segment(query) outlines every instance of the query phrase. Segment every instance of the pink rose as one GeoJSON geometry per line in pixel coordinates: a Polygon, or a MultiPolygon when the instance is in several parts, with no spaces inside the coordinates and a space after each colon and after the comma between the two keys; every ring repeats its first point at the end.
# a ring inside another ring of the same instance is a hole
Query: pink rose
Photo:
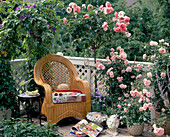
{"type": "Polygon", "coordinates": [[[72,8],[68,7],[66,10],[67,13],[71,13],[72,12],[72,8]]]}
{"type": "Polygon", "coordinates": [[[118,108],[121,108],[121,105],[117,105],[118,108]]]}
{"type": "Polygon", "coordinates": [[[142,76],[140,73],[136,78],[136,79],[140,79],[142,76]]]}
{"type": "Polygon", "coordinates": [[[104,14],[108,14],[112,12],[113,12],[114,9],[111,7],[105,7],[104,10],[104,14]]]}
{"type": "Polygon", "coordinates": [[[125,14],[125,12],[124,11],[120,11],[118,14],[118,16],[124,16],[125,14]]]}
{"type": "Polygon", "coordinates": [[[104,22],[102,26],[102,28],[104,28],[108,26],[108,23],[106,22],[104,22]]]}
{"type": "Polygon", "coordinates": [[[164,39],[159,40],[160,43],[163,43],[164,41],[164,39]]]}
{"type": "Polygon", "coordinates": [[[124,105],[127,106],[126,102],[124,105]]]}
{"type": "Polygon", "coordinates": [[[113,56],[115,54],[112,52],[110,52],[110,56],[113,56]]]}
{"type": "Polygon", "coordinates": [[[106,3],[106,7],[111,7],[111,3],[107,1],[106,3]]]}
{"type": "Polygon", "coordinates": [[[159,53],[165,53],[166,52],[165,48],[161,47],[159,50],[159,53]]]}
{"type": "Polygon", "coordinates": [[[127,67],[126,70],[127,72],[131,72],[132,70],[132,68],[131,67],[127,67]]]}
{"type": "Polygon", "coordinates": [[[78,6],[73,2],[72,1],[69,5],[69,7],[73,7],[71,8],[78,6]]]}
{"type": "Polygon", "coordinates": [[[127,93],[123,95],[126,97],[129,97],[129,94],[127,93]]]}
{"type": "Polygon", "coordinates": [[[146,95],[147,97],[151,97],[151,93],[149,92],[147,92],[146,95]]]}
{"type": "Polygon", "coordinates": [[[105,31],[107,31],[109,29],[106,27],[102,29],[105,31]]]}
{"type": "Polygon", "coordinates": [[[161,112],[165,112],[165,108],[160,109],[163,111],[161,112]]]}
{"type": "Polygon", "coordinates": [[[130,18],[126,16],[125,15],[124,22],[127,23],[130,21],[130,18]]]}
{"type": "Polygon", "coordinates": [[[147,89],[143,89],[143,95],[144,95],[149,91],[147,89]]]}
{"type": "Polygon", "coordinates": [[[114,69],[111,67],[111,68],[107,70],[107,75],[109,75],[110,71],[114,69]]]}
{"type": "Polygon", "coordinates": [[[143,108],[145,111],[147,109],[148,105],[149,104],[144,103],[143,108]]]}
{"type": "Polygon", "coordinates": [[[146,102],[150,103],[150,99],[148,98],[146,98],[146,102]]]}
{"type": "Polygon", "coordinates": [[[64,16],[63,21],[64,25],[65,24],[67,20],[64,16]]]}
{"type": "Polygon", "coordinates": [[[103,84],[103,82],[101,81],[99,81],[99,84],[103,84]]]}
{"type": "Polygon", "coordinates": [[[143,54],[143,59],[146,59],[147,55],[145,54],[143,54]]]}
{"type": "Polygon", "coordinates": [[[152,77],[152,73],[150,71],[148,74],[147,72],[147,77],[151,78],[152,77]]]}
{"type": "Polygon", "coordinates": [[[100,5],[99,9],[102,9],[103,7],[103,5],[100,5]]]}
{"type": "Polygon", "coordinates": [[[82,8],[86,8],[86,5],[84,4],[82,4],[82,8]]]}
{"type": "Polygon", "coordinates": [[[93,9],[93,5],[89,4],[87,7],[87,10],[92,10],[93,9]]]}
{"type": "Polygon", "coordinates": [[[127,85],[122,84],[118,86],[121,87],[119,88],[123,89],[127,88],[127,85]]]}
{"type": "Polygon", "coordinates": [[[125,73],[126,70],[122,70],[121,73],[125,73]]]}
{"type": "Polygon", "coordinates": [[[116,12],[114,13],[116,20],[118,17],[118,13],[116,12]]]}
{"type": "Polygon", "coordinates": [[[98,11],[95,11],[96,16],[98,13],[98,11]]]}
{"type": "Polygon", "coordinates": [[[135,97],[135,92],[134,91],[130,91],[131,96],[134,97],[135,97]]]}
{"type": "Polygon", "coordinates": [[[90,15],[86,14],[82,17],[88,18],[89,16],[90,15]]]}
{"type": "Polygon", "coordinates": [[[160,136],[162,136],[164,133],[164,129],[160,127],[160,128],[155,127],[153,132],[157,135],[160,136]]]}
{"type": "Polygon", "coordinates": [[[113,62],[109,61],[108,60],[108,64],[111,64],[113,62]]]}
{"type": "Polygon", "coordinates": [[[122,82],[123,78],[124,77],[117,77],[118,82],[122,82]]]}
{"type": "Polygon", "coordinates": [[[161,72],[161,77],[165,77],[166,75],[166,73],[161,72]]]}
{"type": "Polygon", "coordinates": [[[125,113],[128,111],[125,107],[124,110],[125,113]]]}
{"type": "Polygon", "coordinates": [[[151,58],[151,60],[154,60],[155,59],[155,55],[152,55],[151,58]]]}
{"type": "Polygon", "coordinates": [[[79,13],[81,9],[78,5],[76,8],[77,13],[78,11],[79,13]]]}
{"type": "Polygon", "coordinates": [[[143,111],[144,109],[145,108],[141,107],[140,106],[139,111],[143,111]]]}
{"type": "Polygon", "coordinates": [[[158,43],[154,41],[150,41],[150,45],[153,46],[157,46],[158,44],[158,43]]]}
{"type": "Polygon", "coordinates": [[[136,77],[134,75],[130,77],[133,79],[136,77]]]}
{"type": "Polygon", "coordinates": [[[126,60],[124,62],[126,65],[130,63],[128,62],[130,61],[126,60]]]}
{"type": "Polygon", "coordinates": [[[127,32],[125,33],[127,38],[129,38],[131,35],[132,34],[127,32]]]}
{"type": "Polygon", "coordinates": [[[169,43],[165,42],[164,45],[169,46],[169,43]]]}
{"type": "Polygon", "coordinates": [[[151,82],[152,81],[148,80],[145,78],[143,81],[145,86],[150,86],[151,82]]]}
{"type": "Polygon", "coordinates": [[[96,75],[96,71],[98,70],[94,70],[93,75],[97,76],[96,75]]]}

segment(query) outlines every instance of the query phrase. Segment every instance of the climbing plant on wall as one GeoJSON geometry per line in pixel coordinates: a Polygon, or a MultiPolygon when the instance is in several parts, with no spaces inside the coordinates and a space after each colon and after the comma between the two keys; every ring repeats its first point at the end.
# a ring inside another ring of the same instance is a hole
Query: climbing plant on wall
{"type": "Polygon", "coordinates": [[[33,68],[37,60],[50,53],[50,51],[53,47],[52,45],[54,37],[56,37],[59,32],[59,29],[62,24],[60,22],[60,18],[56,15],[56,10],[60,10],[62,8],[62,4],[57,3],[53,0],[46,0],[48,1],[43,1],[30,4],[26,3],[22,5],[17,7],[16,10],[11,11],[10,15],[3,21],[2,26],[0,30],[0,81],[2,82],[0,85],[0,108],[10,108],[14,109],[14,106],[16,106],[16,94],[17,94],[13,78],[12,77],[12,73],[10,64],[10,60],[18,57],[24,55],[27,59],[27,65],[25,66],[27,69],[27,79],[33,78],[33,68]]]}

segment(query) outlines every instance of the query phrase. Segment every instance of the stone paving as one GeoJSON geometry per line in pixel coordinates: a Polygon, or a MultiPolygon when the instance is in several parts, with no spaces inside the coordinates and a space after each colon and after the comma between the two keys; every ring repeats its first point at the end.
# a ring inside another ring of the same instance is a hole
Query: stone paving
{"type": "MultiPolygon", "coordinates": [[[[72,137],[72,135],[70,135],[70,131],[71,127],[81,120],[82,119],[74,118],[68,118],[61,120],[57,125],[59,126],[58,131],[63,134],[63,137],[72,137]]],[[[133,136],[129,134],[126,127],[123,128],[123,127],[119,128],[118,129],[118,133],[120,133],[116,136],[119,137],[133,137],[133,136]]],[[[152,132],[148,131],[146,131],[147,129],[146,125],[143,133],[141,136],[135,136],[138,137],[159,137],[155,135],[152,132]]],[[[104,129],[102,133],[97,136],[100,137],[113,137],[113,135],[109,135],[111,134],[107,133],[107,129],[104,129]]],[[[37,118],[33,118],[34,124],[40,125],[39,124],[39,119],[37,118]]],[[[43,125],[47,122],[44,118],[44,120],[42,120],[42,125],[43,125]]],[[[160,137],[168,137],[168,134],[167,136],[163,135],[163,136],[160,137]]]]}

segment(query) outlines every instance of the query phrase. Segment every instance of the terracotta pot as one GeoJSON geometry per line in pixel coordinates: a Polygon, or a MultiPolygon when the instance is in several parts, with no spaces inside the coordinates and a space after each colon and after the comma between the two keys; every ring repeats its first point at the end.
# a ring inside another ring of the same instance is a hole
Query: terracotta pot
{"type": "MultiPolygon", "coordinates": [[[[167,118],[166,121],[167,122],[165,126],[164,128],[163,126],[164,130],[164,134],[170,135],[170,119],[167,118]]],[[[159,112],[155,111],[155,117],[157,121],[159,118],[163,118],[162,117],[159,112]]]]}
{"type": "Polygon", "coordinates": [[[130,127],[127,123],[127,127],[128,131],[131,135],[137,136],[142,134],[144,129],[144,123],[141,124],[141,125],[138,123],[134,123],[133,126],[130,127]]]}

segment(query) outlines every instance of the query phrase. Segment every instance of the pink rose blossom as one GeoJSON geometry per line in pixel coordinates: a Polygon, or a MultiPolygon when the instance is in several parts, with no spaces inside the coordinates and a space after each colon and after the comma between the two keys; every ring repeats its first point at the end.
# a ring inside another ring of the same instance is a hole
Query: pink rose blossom
{"type": "Polygon", "coordinates": [[[165,48],[161,47],[159,50],[159,53],[165,53],[166,52],[165,48]]]}
{"type": "Polygon", "coordinates": [[[93,9],[93,5],[89,4],[87,7],[87,10],[92,10],[93,9]]]}
{"type": "Polygon", "coordinates": [[[161,77],[165,77],[166,75],[166,73],[161,72],[161,77]]]}
{"type": "Polygon", "coordinates": [[[113,56],[115,54],[112,52],[110,52],[110,56],[113,56]]]}
{"type": "Polygon", "coordinates": [[[131,67],[127,67],[126,70],[127,72],[131,72],[132,70],[132,68],[131,67]]]}
{"type": "Polygon", "coordinates": [[[88,18],[89,16],[90,15],[86,14],[82,17],[88,18]]]}
{"type": "Polygon", "coordinates": [[[162,136],[164,133],[164,129],[160,127],[160,128],[155,127],[153,132],[158,136],[162,136]]]}
{"type": "Polygon", "coordinates": [[[150,103],[150,99],[148,98],[146,98],[146,102],[150,103]]]}
{"type": "Polygon", "coordinates": [[[143,81],[145,86],[150,86],[151,82],[152,81],[148,80],[145,78],[143,81]]]}
{"type": "Polygon", "coordinates": [[[165,42],[164,45],[169,46],[169,43],[165,42]]]}
{"type": "Polygon", "coordinates": [[[158,43],[163,43],[164,41],[164,39],[162,39],[158,41],[160,42],[158,43]]]}
{"type": "Polygon", "coordinates": [[[133,79],[136,77],[133,75],[130,77],[133,79]]]}
{"type": "Polygon", "coordinates": [[[126,102],[124,105],[127,106],[126,102]]]}
{"type": "Polygon", "coordinates": [[[128,62],[130,61],[126,60],[124,62],[126,65],[130,63],[128,62]]]}
{"type": "Polygon", "coordinates": [[[118,99],[119,100],[121,100],[120,96],[118,99]]]}
{"type": "Polygon", "coordinates": [[[146,95],[147,97],[151,97],[151,93],[149,92],[147,92],[146,95]]]}
{"type": "Polygon", "coordinates": [[[101,81],[99,81],[99,84],[103,84],[103,82],[101,81]]]}
{"type": "Polygon", "coordinates": [[[135,97],[135,92],[134,91],[130,91],[131,96],[134,97],[135,97]]]}
{"type": "Polygon", "coordinates": [[[78,11],[79,13],[81,9],[78,5],[76,8],[77,13],[78,11]]]}
{"type": "Polygon", "coordinates": [[[154,60],[155,59],[155,55],[152,55],[151,58],[151,60],[154,60]]]}
{"type": "Polygon", "coordinates": [[[105,31],[107,31],[109,29],[106,27],[102,29],[105,31]]]}
{"type": "Polygon", "coordinates": [[[143,54],[143,59],[146,59],[147,55],[145,54],[143,54]]]}
{"type": "Polygon", "coordinates": [[[82,8],[86,8],[86,5],[84,4],[82,4],[82,8]]]}
{"type": "Polygon", "coordinates": [[[118,13],[116,11],[114,14],[116,19],[118,19],[118,13]]]}
{"type": "Polygon", "coordinates": [[[123,95],[126,97],[129,97],[129,94],[127,93],[123,95]]]}
{"type": "Polygon", "coordinates": [[[140,106],[139,111],[143,111],[144,109],[145,108],[141,107],[140,106]]]}
{"type": "Polygon", "coordinates": [[[117,105],[118,108],[121,108],[121,105],[117,105]]]}
{"type": "Polygon", "coordinates": [[[152,77],[152,73],[150,71],[148,74],[147,72],[147,77],[151,78],[152,77]]]}
{"type": "Polygon", "coordinates": [[[130,18],[126,16],[125,15],[124,22],[127,23],[130,21],[130,18]]]}
{"type": "Polygon", "coordinates": [[[149,91],[147,89],[143,89],[143,93],[144,95],[149,91]]]}
{"type": "Polygon", "coordinates": [[[95,11],[96,16],[98,13],[98,11],[95,11]]]}
{"type": "Polygon", "coordinates": [[[117,77],[118,82],[122,82],[123,78],[124,77],[117,77]]]}
{"type": "Polygon", "coordinates": [[[107,75],[109,75],[111,70],[113,70],[112,66],[111,68],[107,70],[107,75]]]}
{"type": "Polygon", "coordinates": [[[108,60],[108,64],[111,64],[113,62],[109,61],[108,60]]]}
{"type": "Polygon", "coordinates": [[[121,73],[125,73],[126,70],[122,70],[121,73]]]}
{"type": "Polygon", "coordinates": [[[114,48],[109,49],[113,52],[115,51],[114,48]]]}
{"type": "Polygon", "coordinates": [[[104,28],[108,26],[108,23],[106,22],[104,22],[102,26],[102,28],[104,28]]]}
{"type": "Polygon", "coordinates": [[[103,7],[103,5],[100,5],[99,9],[102,9],[103,7]]]}
{"type": "Polygon", "coordinates": [[[160,109],[163,111],[161,112],[165,112],[165,108],[160,109]]]}
{"type": "Polygon", "coordinates": [[[119,88],[123,89],[127,88],[127,85],[122,84],[118,86],[121,87],[119,88]]]}
{"type": "Polygon", "coordinates": [[[142,76],[140,73],[136,78],[136,79],[140,79],[142,76]]]}
{"type": "Polygon", "coordinates": [[[111,7],[111,3],[107,1],[106,3],[106,7],[111,7]]]}
{"type": "Polygon", "coordinates": [[[118,14],[118,16],[124,16],[125,14],[125,12],[124,11],[120,11],[118,14]]]}
{"type": "Polygon", "coordinates": [[[147,109],[148,105],[149,104],[144,103],[143,107],[145,111],[147,109]]]}
{"type": "Polygon", "coordinates": [[[93,75],[97,76],[96,75],[96,71],[98,70],[94,70],[93,75]]]}
{"type": "Polygon", "coordinates": [[[153,46],[157,46],[158,44],[158,43],[154,41],[150,41],[150,45],[153,46]]]}
{"type": "Polygon", "coordinates": [[[131,35],[132,34],[127,32],[125,33],[127,38],[129,38],[131,35]]]}
{"type": "Polygon", "coordinates": [[[117,19],[114,17],[111,19],[115,22],[117,19]]]}
{"type": "Polygon", "coordinates": [[[125,113],[128,111],[125,107],[124,110],[125,113]]]}
{"type": "Polygon", "coordinates": [[[67,13],[71,13],[72,12],[72,8],[68,7],[66,10],[67,13]]]}
{"type": "Polygon", "coordinates": [[[69,5],[69,7],[72,7],[72,9],[74,5],[77,5],[73,2],[72,1],[69,5]]]}
{"type": "Polygon", "coordinates": [[[64,16],[63,21],[64,25],[65,24],[67,20],[64,16]]]}

